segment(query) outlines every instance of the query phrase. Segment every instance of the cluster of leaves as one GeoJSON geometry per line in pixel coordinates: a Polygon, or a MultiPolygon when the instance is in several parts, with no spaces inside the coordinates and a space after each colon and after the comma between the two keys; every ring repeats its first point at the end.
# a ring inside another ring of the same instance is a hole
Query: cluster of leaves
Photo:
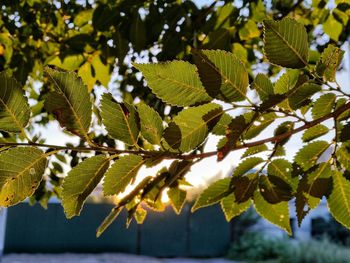
{"type": "Polygon", "coordinates": [[[128,225],[134,217],[138,223],[142,223],[147,213],[142,204],[161,212],[164,208],[161,199],[162,193],[166,190],[176,213],[180,213],[186,199],[186,192],[183,187],[188,185],[184,177],[194,163],[216,154],[219,162],[234,150],[246,148],[241,161],[230,176],[213,183],[201,194],[194,205],[192,211],[220,202],[228,221],[254,205],[257,213],[291,234],[289,210],[290,200],[295,200],[299,224],[310,209],[316,208],[322,197],[326,195],[332,216],[346,227],[350,228],[350,191],[348,178],[350,171],[350,109],[349,96],[339,86],[333,87],[328,82],[335,82],[335,75],[344,52],[332,44],[326,48],[315,66],[308,64],[309,48],[305,27],[292,19],[286,18],[280,21],[264,20],[265,57],[272,63],[288,68],[274,84],[266,75],[260,74],[249,84],[248,73],[240,59],[234,54],[219,50],[192,50],[194,64],[184,61],[172,61],[164,63],[134,64],[135,68],[141,71],[149,87],[156,96],[167,104],[177,106],[181,109],[173,118],[163,120],[156,111],[143,102],[136,104],[116,101],[110,93],[103,94],[99,109],[94,110],[95,114],[113,140],[121,141],[128,147],[123,150],[96,142],[90,130],[93,112],[93,105],[87,88],[75,73],[58,71],[50,68],[44,69],[50,86],[44,105],[45,110],[53,115],[67,131],[81,138],[87,144],[80,147],[56,147],[34,142],[28,138],[24,129],[30,120],[30,107],[20,85],[4,71],[0,76],[0,130],[12,133],[20,133],[29,140],[25,147],[10,147],[19,143],[3,142],[0,157],[0,205],[6,207],[17,204],[33,194],[38,189],[47,165],[47,159],[63,150],[73,153],[77,151],[95,151],[96,155],[85,159],[73,168],[64,179],[60,194],[65,212],[68,218],[79,215],[85,200],[103,179],[103,192],[107,196],[123,193],[127,186],[135,182],[139,169],[143,166],[152,167],[166,159],[175,159],[168,168],[163,168],[155,175],[144,178],[133,190],[121,199],[98,229],[97,235],[101,234],[113,221],[124,207],[129,212],[128,225]],[[285,152],[284,146],[293,134],[304,130],[302,139],[305,144],[290,162],[284,158],[285,152]],[[206,153],[198,151],[210,134],[221,136],[217,151],[206,153]],[[289,118],[277,126],[271,138],[250,141],[280,118],[289,118]],[[332,141],[314,140],[332,131],[335,135],[332,141]],[[322,123],[330,118],[335,126],[330,128],[322,123]],[[248,93],[248,87],[256,94],[254,103],[248,93]],[[227,112],[238,110],[242,113],[234,115],[227,112]],[[40,147],[50,147],[45,153],[40,147]],[[232,105],[224,110],[222,105],[232,105]],[[218,105],[214,100],[223,102],[218,105]]]}
{"type": "MultiPolygon", "coordinates": [[[[345,43],[350,31],[349,14],[350,6],[347,1],[335,1],[337,6],[328,6],[326,0],[315,0],[311,3],[303,1],[270,1],[267,9],[263,0],[248,1],[244,0],[238,5],[229,0],[219,1],[214,0],[210,5],[197,6],[192,0],[181,1],[175,0],[159,1],[123,0],[117,1],[99,0],[91,2],[87,1],[52,2],[41,0],[3,0],[1,4],[2,14],[0,18],[0,70],[10,70],[19,82],[31,88],[30,98],[36,100],[38,104],[33,114],[38,115],[42,112],[44,99],[47,92],[45,88],[38,91],[33,89],[34,80],[42,80],[43,69],[47,64],[56,66],[66,70],[75,70],[92,93],[94,85],[107,86],[111,79],[112,72],[118,75],[118,88],[124,97],[140,98],[163,115],[165,105],[150,92],[135,75],[136,71],[128,62],[141,58],[150,61],[163,61],[175,59],[191,59],[190,47],[225,50],[236,54],[245,64],[251,75],[251,69],[263,61],[262,56],[256,55],[262,53],[261,28],[258,23],[269,17],[279,19],[291,13],[307,27],[311,43],[315,48],[310,57],[310,61],[315,61],[315,56],[325,48],[328,43],[345,43]],[[322,37],[324,32],[331,38],[329,39],[322,37]],[[319,25],[324,26],[321,31],[319,25]]],[[[34,121],[44,124],[48,121],[44,115],[34,121]]],[[[270,68],[272,74],[276,73],[276,69],[270,68]]]]}

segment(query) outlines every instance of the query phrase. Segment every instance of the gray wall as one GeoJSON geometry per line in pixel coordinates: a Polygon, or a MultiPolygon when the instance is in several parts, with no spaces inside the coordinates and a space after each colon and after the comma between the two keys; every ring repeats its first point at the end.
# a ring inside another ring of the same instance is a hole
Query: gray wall
{"type": "Polygon", "coordinates": [[[38,205],[31,207],[27,204],[21,204],[8,209],[4,249],[6,253],[49,253],[72,252],[78,253],[83,252],[95,253],[104,252],[118,252],[157,256],[162,257],[211,257],[220,256],[225,254],[231,242],[231,224],[226,222],[219,206],[215,206],[201,209],[194,213],[190,213],[190,209],[187,205],[180,215],[176,215],[169,206],[163,214],[150,211],[143,225],[138,225],[133,222],[127,230],[125,226],[126,213],[124,211],[111,226],[100,238],[96,239],[95,230],[111,209],[111,205],[95,204],[86,204],[80,216],[67,221],[64,215],[62,208],[59,204],[50,204],[49,209],[45,210],[38,205]]]}

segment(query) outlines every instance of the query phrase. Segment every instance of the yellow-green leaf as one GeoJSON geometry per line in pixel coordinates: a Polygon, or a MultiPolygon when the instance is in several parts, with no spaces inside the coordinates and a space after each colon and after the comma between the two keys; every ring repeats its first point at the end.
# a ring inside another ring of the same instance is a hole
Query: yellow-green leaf
{"type": "Polygon", "coordinates": [[[173,120],[165,130],[163,135],[165,139],[169,146],[173,149],[178,149],[183,152],[189,151],[193,149],[203,142],[207,136],[209,132],[216,124],[223,113],[222,108],[219,104],[210,103],[196,107],[192,107],[182,110],[173,120]]]}
{"type": "Polygon", "coordinates": [[[336,95],[332,93],[328,93],[321,96],[321,97],[316,100],[312,109],[312,115],[313,119],[317,119],[322,117],[330,113],[331,113],[332,110],[334,106],[336,98],[336,95]]]}
{"type": "Polygon", "coordinates": [[[25,98],[23,90],[14,78],[8,76],[5,72],[1,72],[0,75],[0,130],[11,132],[21,132],[28,123],[30,115],[30,110],[27,99],[25,98]]]}
{"type": "Polygon", "coordinates": [[[101,111],[102,121],[106,128],[110,136],[127,144],[132,145],[136,145],[139,133],[139,129],[138,124],[139,118],[135,108],[131,105],[126,103],[119,103],[115,101],[111,94],[105,93],[102,97],[101,107],[101,111]]]}
{"type": "Polygon", "coordinates": [[[66,128],[69,131],[84,138],[89,141],[88,131],[90,126],[92,113],[92,105],[87,87],[81,81],[74,72],[60,72],[46,67],[46,72],[55,89],[55,92],[50,92],[45,101],[45,108],[50,112],[54,114],[61,126],[66,128]]]}
{"type": "Polygon", "coordinates": [[[343,176],[341,171],[333,171],[333,190],[327,201],[328,201],[328,204],[330,212],[335,219],[343,225],[348,228],[350,228],[350,182],[345,178],[343,176]]]}
{"type": "Polygon", "coordinates": [[[41,181],[46,167],[47,159],[47,155],[39,149],[31,147],[17,147],[1,152],[0,157],[0,206],[6,207],[14,205],[22,201],[33,194],[38,187],[41,181]]]}
{"type": "Polygon", "coordinates": [[[231,179],[229,178],[225,178],[217,181],[213,183],[207,188],[203,191],[197,199],[191,210],[193,212],[200,208],[209,206],[218,203],[221,199],[225,197],[227,192],[229,189],[229,187],[231,179]]]}
{"type": "Polygon", "coordinates": [[[305,67],[308,63],[308,38],[306,30],[304,26],[296,21],[290,18],[285,18],[279,21],[267,20],[264,21],[264,34],[265,50],[265,54],[267,58],[270,62],[284,67],[291,68],[301,68],[305,67]]]}
{"type": "Polygon", "coordinates": [[[114,164],[110,167],[105,175],[103,186],[103,191],[105,195],[112,195],[120,193],[124,191],[126,187],[130,184],[130,182],[134,180],[136,176],[138,171],[144,162],[143,158],[140,156],[130,154],[119,158],[114,164]]]}
{"type": "Polygon", "coordinates": [[[98,155],[87,159],[80,163],[69,172],[67,177],[64,178],[62,194],[62,203],[67,218],[71,218],[80,214],[81,210],[86,199],[91,193],[95,188],[101,180],[103,176],[108,168],[109,164],[109,159],[102,155],[98,155]]]}
{"type": "Polygon", "coordinates": [[[153,64],[133,64],[137,69],[141,71],[153,93],[159,98],[168,104],[180,106],[189,106],[210,101],[211,97],[207,93],[200,80],[196,67],[188,62],[182,61],[172,61],[172,62],[153,64]]]}
{"type": "Polygon", "coordinates": [[[329,148],[329,143],[325,141],[316,141],[308,144],[298,151],[296,155],[295,156],[294,161],[303,168],[304,172],[305,171],[314,166],[318,160],[321,155],[329,148]]]}
{"type": "Polygon", "coordinates": [[[153,109],[144,103],[141,103],[137,105],[137,107],[141,124],[141,133],[144,138],[150,142],[150,143],[159,145],[160,143],[163,132],[163,122],[161,118],[157,112],[153,109]]]}
{"type": "Polygon", "coordinates": [[[226,219],[228,222],[232,220],[231,219],[237,216],[238,216],[244,212],[249,208],[251,204],[251,200],[241,203],[238,203],[236,202],[234,193],[231,194],[222,199],[220,203],[226,219]]]}
{"type": "Polygon", "coordinates": [[[292,230],[291,230],[289,210],[288,202],[281,202],[277,204],[271,204],[266,201],[260,193],[260,192],[256,191],[254,195],[254,206],[258,214],[273,224],[279,227],[285,231],[290,235],[292,234],[292,230]]]}
{"type": "Polygon", "coordinates": [[[180,214],[183,206],[185,204],[187,192],[184,190],[180,189],[177,187],[173,187],[169,189],[167,193],[173,207],[175,212],[178,214],[180,214]]]}

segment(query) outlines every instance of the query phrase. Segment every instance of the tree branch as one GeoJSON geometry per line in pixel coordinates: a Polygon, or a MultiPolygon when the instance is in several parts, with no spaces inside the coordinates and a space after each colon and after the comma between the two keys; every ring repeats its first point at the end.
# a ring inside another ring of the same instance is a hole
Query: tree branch
{"type": "MultiPolygon", "coordinates": [[[[140,155],[148,157],[162,156],[163,159],[178,159],[187,160],[198,159],[202,159],[214,156],[219,153],[216,151],[209,152],[197,154],[185,154],[183,155],[176,153],[154,151],[134,150],[121,150],[109,147],[98,146],[94,147],[85,147],[63,146],[51,145],[47,144],[31,143],[12,143],[0,142],[0,146],[30,146],[46,148],[51,148],[57,150],[68,150],[82,152],[92,152],[90,151],[104,152],[116,154],[131,154],[140,155]]],[[[341,114],[346,111],[350,109],[350,101],[340,107],[336,110],[322,117],[307,123],[301,126],[286,133],[276,136],[271,137],[253,142],[243,144],[235,147],[231,149],[231,152],[238,150],[252,147],[271,142],[278,142],[295,134],[312,127],[318,124],[331,118],[335,119],[341,114]]]]}

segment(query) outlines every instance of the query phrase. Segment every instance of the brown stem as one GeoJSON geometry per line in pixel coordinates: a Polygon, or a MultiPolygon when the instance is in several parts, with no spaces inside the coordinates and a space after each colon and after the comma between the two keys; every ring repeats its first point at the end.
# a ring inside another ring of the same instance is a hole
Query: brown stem
{"type": "MultiPolygon", "coordinates": [[[[30,146],[47,148],[51,148],[57,150],[67,150],[83,152],[97,151],[102,152],[106,152],[116,154],[131,154],[142,155],[146,157],[153,157],[162,154],[163,159],[180,159],[185,160],[198,159],[202,159],[210,157],[217,155],[218,152],[216,151],[209,152],[197,154],[188,154],[180,155],[182,154],[172,153],[166,152],[162,153],[155,151],[133,150],[121,150],[109,147],[81,147],[61,146],[45,144],[33,143],[10,143],[0,142],[0,146],[30,146]]],[[[335,119],[341,114],[346,111],[350,109],[350,101],[340,107],[336,110],[326,115],[315,120],[309,122],[295,129],[283,134],[252,142],[239,145],[230,150],[233,151],[252,147],[271,142],[279,142],[286,138],[290,137],[292,135],[312,127],[318,124],[331,118],[335,119]]]]}

